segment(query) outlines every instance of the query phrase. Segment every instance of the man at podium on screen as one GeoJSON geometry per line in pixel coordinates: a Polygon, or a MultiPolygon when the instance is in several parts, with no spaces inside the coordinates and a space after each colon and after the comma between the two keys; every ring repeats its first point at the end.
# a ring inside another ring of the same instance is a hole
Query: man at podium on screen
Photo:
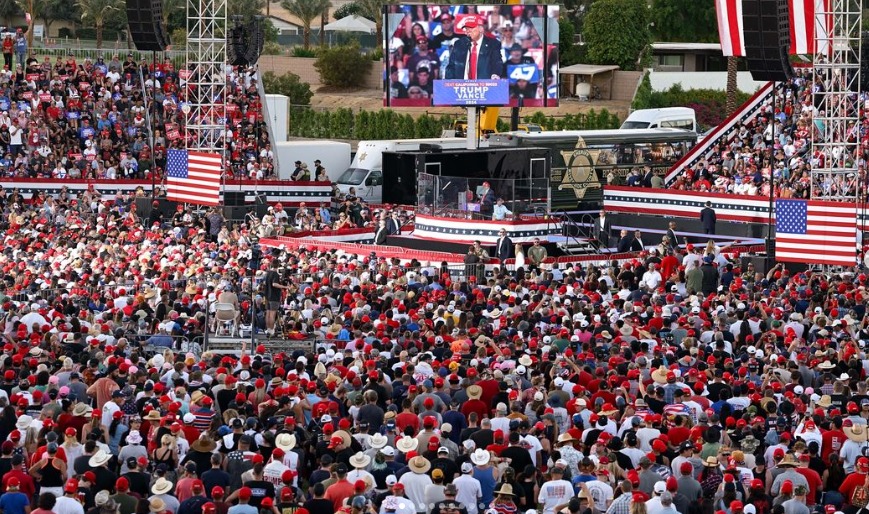
{"type": "Polygon", "coordinates": [[[459,28],[464,30],[465,36],[460,38],[453,44],[444,76],[445,79],[486,79],[500,79],[503,75],[503,64],[500,45],[495,39],[484,37],[484,29],[480,21],[474,15],[462,19],[459,28]]]}
{"type": "Polygon", "coordinates": [[[484,182],[478,192],[480,208],[480,212],[484,214],[491,214],[493,211],[496,198],[494,192],[491,188],[489,182],[484,182]]]}

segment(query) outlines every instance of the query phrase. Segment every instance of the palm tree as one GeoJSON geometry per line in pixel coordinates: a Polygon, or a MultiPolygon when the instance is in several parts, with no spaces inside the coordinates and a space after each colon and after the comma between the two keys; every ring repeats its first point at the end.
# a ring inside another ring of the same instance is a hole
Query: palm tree
{"type": "Polygon", "coordinates": [[[103,38],[103,30],[106,20],[112,11],[123,9],[123,0],[75,0],[81,12],[81,21],[91,20],[96,30],[96,45],[99,50],[102,46],[103,38]]]}
{"type": "MultiPolygon", "coordinates": [[[[313,20],[320,16],[330,5],[329,0],[281,0],[281,6],[301,21],[303,26],[303,45],[305,50],[310,49],[310,42],[311,24],[313,20]]],[[[321,27],[321,32],[323,31],[323,27],[321,27]]]]}
{"type": "Polygon", "coordinates": [[[725,111],[728,116],[736,110],[737,94],[738,89],[737,82],[738,57],[730,56],[727,59],[726,99],[725,111]]]}
{"type": "Polygon", "coordinates": [[[331,7],[331,3],[327,2],[321,14],[321,22],[319,34],[319,43],[321,47],[325,46],[325,32],[324,28],[328,23],[329,16],[329,12],[331,7]]]}
{"type": "Polygon", "coordinates": [[[382,41],[382,22],[383,18],[382,11],[383,0],[355,0],[355,3],[358,9],[359,15],[376,23],[376,41],[382,41]]]}

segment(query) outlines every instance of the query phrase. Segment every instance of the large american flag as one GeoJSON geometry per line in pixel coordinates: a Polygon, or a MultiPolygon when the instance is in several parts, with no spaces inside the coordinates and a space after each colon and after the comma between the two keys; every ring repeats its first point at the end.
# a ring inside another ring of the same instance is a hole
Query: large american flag
{"type": "Polygon", "coordinates": [[[857,225],[855,204],[842,203],[831,206],[829,202],[822,202],[788,199],[778,199],[775,205],[776,227],[775,248],[777,261],[848,266],[854,266],[856,262],[856,233],[857,225]]]}
{"type": "Polygon", "coordinates": [[[213,206],[219,205],[222,168],[222,160],[220,154],[180,150],[167,150],[167,198],[174,201],[213,206]]]}

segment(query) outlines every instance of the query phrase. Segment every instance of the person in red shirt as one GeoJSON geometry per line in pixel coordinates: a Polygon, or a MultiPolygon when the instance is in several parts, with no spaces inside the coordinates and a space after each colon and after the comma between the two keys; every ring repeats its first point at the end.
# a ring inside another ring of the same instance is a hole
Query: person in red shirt
{"type": "Polygon", "coordinates": [[[805,477],[809,487],[809,492],[806,498],[806,505],[810,508],[815,505],[815,500],[817,497],[817,491],[823,488],[823,482],[820,476],[817,472],[809,467],[810,457],[809,453],[800,454],[799,465],[795,470],[796,472],[801,474],[805,477]]]}
{"type": "Polygon", "coordinates": [[[32,477],[23,470],[24,456],[17,454],[12,457],[12,469],[2,476],[2,492],[5,492],[9,486],[9,482],[14,479],[18,481],[19,485],[19,491],[25,494],[29,498],[33,498],[36,491],[35,483],[32,477]]]}
{"type": "Polygon", "coordinates": [[[842,430],[842,420],[839,418],[834,418],[831,425],[831,429],[822,434],[822,446],[821,457],[825,463],[829,464],[829,455],[834,452],[838,453],[846,440],[846,436],[842,430]]]}
{"type": "Polygon", "coordinates": [[[474,384],[467,387],[466,391],[469,399],[464,404],[461,408],[461,412],[467,417],[473,412],[477,414],[478,420],[490,417],[488,412],[489,410],[487,405],[481,398],[483,393],[482,388],[478,385],[474,384]]]}
{"type": "Polygon", "coordinates": [[[857,487],[866,485],[869,480],[869,458],[865,457],[859,457],[856,462],[855,468],[856,472],[848,475],[839,487],[839,491],[843,496],[846,503],[849,503],[854,491],[857,487]]]}
{"type": "Polygon", "coordinates": [[[412,403],[409,398],[405,398],[402,403],[403,411],[397,415],[395,419],[396,426],[402,434],[407,426],[413,427],[414,434],[419,431],[419,416],[412,411],[412,403]]]}
{"type": "Polygon", "coordinates": [[[332,501],[336,512],[340,510],[343,504],[344,500],[353,495],[355,491],[353,484],[346,479],[347,469],[346,464],[339,463],[336,470],[337,480],[326,489],[324,498],[330,501],[332,501]]]}

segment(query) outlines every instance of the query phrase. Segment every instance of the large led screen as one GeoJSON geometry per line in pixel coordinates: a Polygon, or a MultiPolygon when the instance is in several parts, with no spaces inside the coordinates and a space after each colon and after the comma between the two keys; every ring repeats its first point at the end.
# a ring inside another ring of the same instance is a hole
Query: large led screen
{"type": "Polygon", "coordinates": [[[384,5],[384,106],[394,107],[502,105],[529,107],[558,107],[558,5],[384,5]]]}

